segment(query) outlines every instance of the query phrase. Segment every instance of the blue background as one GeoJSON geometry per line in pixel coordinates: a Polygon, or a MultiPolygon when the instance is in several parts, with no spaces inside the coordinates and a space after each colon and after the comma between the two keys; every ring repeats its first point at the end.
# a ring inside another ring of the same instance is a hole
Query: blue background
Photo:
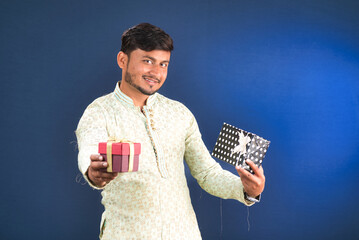
{"type": "MultiPolygon", "coordinates": [[[[167,80],[160,93],[184,103],[196,115],[205,143],[210,151],[213,147],[221,126],[224,121],[267,138],[272,142],[264,162],[266,185],[261,202],[249,209],[249,226],[247,220],[247,207],[233,200],[221,200],[205,193],[188,173],[188,182],[203,239],[359,239],[358,175],[359,165],[359,5],[358,1],[288,1],[284,0],[268,1],[99,1],[95,0],[57,1],[0,1],[1,157],[0,239],[97,239],[101,212],[100,194],[78,179],[76,140],[74,131],[85,108],[92,100],[113,90],[116,82],[121,79],[121,72],[116,63],[116,55],[120,48],[122,31],[136,24],[147,21],[162,28],[173,37],[175,45],[167,80]]],[[[233,167],[220,163],[223,167],[235,173],[233,167]]]]}

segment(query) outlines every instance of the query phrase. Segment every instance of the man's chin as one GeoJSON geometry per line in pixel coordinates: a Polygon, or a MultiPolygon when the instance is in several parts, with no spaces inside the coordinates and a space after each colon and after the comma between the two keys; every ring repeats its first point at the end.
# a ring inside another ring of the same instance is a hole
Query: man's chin
{"type": "Polygon", "coordinates": [[[159,89],[153,89],[152,87],[147,89],[140,86],[136,84],[135,84],[131,81],[129,82],[128,82],[132,87],[141,93],[145,95],[150,96],[156,93],[159,89]]]}
{"type": "Polygon", "coordinates": [[[143,94],[149,96],[153,95],[154,94],[158,91],[158,89],[154,90],[155,89],[151,90],[147,90],[140,87],[138,87],[137,90],[138,90],[143,94]]]}

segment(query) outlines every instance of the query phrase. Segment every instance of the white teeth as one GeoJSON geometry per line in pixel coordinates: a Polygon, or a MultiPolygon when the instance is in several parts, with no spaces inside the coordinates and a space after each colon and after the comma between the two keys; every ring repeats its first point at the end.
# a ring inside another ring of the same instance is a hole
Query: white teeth
{"type": "Polygon", "coordinates": [[[145,78],[145,80],[151,82],[155,82],[155,81],[145,78]]]}

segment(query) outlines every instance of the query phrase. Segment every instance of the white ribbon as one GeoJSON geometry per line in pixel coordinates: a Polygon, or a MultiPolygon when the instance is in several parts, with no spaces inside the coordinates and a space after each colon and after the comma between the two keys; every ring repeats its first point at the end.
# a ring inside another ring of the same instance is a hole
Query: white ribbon
{"type": "Polygon", "coordinates": [[[239,137],[238,145],[234,147],[231,151],[231,155],[233,155],[235,153],[239,153],[240,155],[240,156],[247,152],[246,146],[250,141],[251,143],[251,138],[247,136],[244,136],[243,132],[238,131],[237,130],[239,137]]]}

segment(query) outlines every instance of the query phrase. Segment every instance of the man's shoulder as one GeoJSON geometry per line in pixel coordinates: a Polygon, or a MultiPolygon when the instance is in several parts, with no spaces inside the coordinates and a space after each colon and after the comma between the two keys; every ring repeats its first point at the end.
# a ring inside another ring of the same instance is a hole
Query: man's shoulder
{"type": "Polygon", "coordinates": [[[167,111],[184,116],[185,118],[190,119],[194,118],[194,116],[190,109],[181,102],[177,100],[174,100],[160,94],[158,94],[158,101],[162,107],[166,108],[167,111]]]}
{"type": "Polygon", "coordinates": [[[106,94],[97,98],[90,103],[88,107],[103,107],[107,105],[113,101],[114,93],[112,92],[107,94],[106,94]]]}
{"type": "Polygon", "coordinates": [[[161,102],[161,104],[167,105],[173,107],[179,108],[184,110],[189,111],[189,109],[182,103],[176,100],[172,99],[169,98],[163,95],[158,93],[157,99],[158,97],[159,102],[161,102]]]}

